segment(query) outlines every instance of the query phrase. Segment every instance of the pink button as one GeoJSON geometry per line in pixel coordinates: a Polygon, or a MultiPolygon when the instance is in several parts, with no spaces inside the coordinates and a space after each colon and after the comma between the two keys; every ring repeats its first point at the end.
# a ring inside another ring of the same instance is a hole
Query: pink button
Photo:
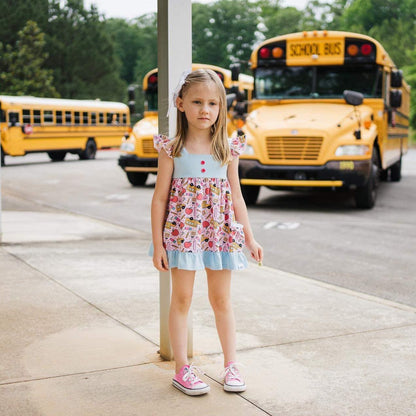
{"type": "Polygon", "coordinates": [[[205,169],[201,169],[201,172],[204,173],[207,171],[205,169]]]}
{"type": "Polygon", "coordinates": [[[205,161],[203,159],[201,162],[201,165],[204,165],[205,163],[205,161]]]}

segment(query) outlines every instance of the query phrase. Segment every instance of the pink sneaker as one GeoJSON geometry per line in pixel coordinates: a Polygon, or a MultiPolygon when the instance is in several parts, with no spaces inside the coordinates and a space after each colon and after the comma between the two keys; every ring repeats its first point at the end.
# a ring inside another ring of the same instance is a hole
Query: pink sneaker
{"type": "Polygon", "coordinates": [[[196,372],[203,373],[201,370],[191,364],[192,365],[184,365],[179,372],[175,376],[172,381],[173,386],[177,388],[187,395],[201,395],[210,392],[210,387],[197,376],[196,372]]]}
{"type": "Polygon", "coordinates": [[[236,368],[237,363],[230,361],[224,370],[223,377],[224,375],[224,390],[230,392],[242,392],[246,390],[246,385],[237,367],[236,368]]]}

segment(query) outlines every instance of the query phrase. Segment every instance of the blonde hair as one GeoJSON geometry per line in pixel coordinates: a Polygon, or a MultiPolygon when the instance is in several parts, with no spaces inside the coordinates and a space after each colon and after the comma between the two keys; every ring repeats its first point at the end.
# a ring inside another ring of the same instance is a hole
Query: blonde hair
{"type": "MultiPolygon", "coordinates": [[[[219,105],[219,111],[217,119],[211,128],[211,153],[215,159],[219,161],[223,165],[227,163],[231,160],[231,154],[228,141],[228,137],[226,127],[227,116],[226,99],[226,94],[225,89],[218,75],[212,69],[199,69],[189,73],[184,82],[177,96],[183,98],[190,87],[196,83],[202,83],[213,82],[216,86],[218,91],[219,105]]],[[[184,112],[177,111],[177,117],[176,138],[172,145],[172,157],[179,157],[184,146],[186,136],[188,129],[188,123],[184,112]]]]}

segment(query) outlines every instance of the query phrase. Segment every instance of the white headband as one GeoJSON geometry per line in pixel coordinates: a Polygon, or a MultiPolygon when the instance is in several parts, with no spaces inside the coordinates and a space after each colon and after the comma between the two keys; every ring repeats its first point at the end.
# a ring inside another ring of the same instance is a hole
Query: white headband
{"type": "Polygon", "coordinates": [[[172,107],[176,107],[176,101],[183,86],[187,77],[191,72],[190,70],[187,70],[182,73],[179,81],[173,92],[169,101],[169,106],[168,111],[166,116],[168,117],[172,109],[172,107]]]}

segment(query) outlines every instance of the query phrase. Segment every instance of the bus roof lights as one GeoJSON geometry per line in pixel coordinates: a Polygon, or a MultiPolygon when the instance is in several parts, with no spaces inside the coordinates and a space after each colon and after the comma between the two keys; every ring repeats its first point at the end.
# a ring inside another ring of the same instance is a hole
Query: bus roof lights
{"type": "Polygon", "coordinates": [[[283,49],[280,47],[274,47],[272,50],[272,56],[275,58],[282,58],[284,53],[283,49]]]}
{"type": "Polygon", "coordinates": [[[218,72],[216,72],[221,81],[224,82],[224,75],[222,73],[218,72]]]}
{"type": "Polygon", "coordinates": [[[350,44],[347,49],[347,52],[349,56],[357,56],[359,51],[359,50],[358,46],[354,44],[350,44]]]}
{"type": "Polygon", "coordinates": [[[259,56],[264,59],[266,59],[270,57],[270,49],[269,49],[265,47],[264,47],[259,50],[259,56]]]}
{"type": "Polygon", "coordinates": [[[153,84],[156,83],[157,83],[158,79],[157,75],[155,74],[154,74],[149,77],[148,82],[153,84]]]}
{"type": "Polygon", "coordinates": [[[372,50],[372,45],[368,43],[364,44],[360,48],[362,55],[366,56],[369,56],[371,54],[372,50]]]}

